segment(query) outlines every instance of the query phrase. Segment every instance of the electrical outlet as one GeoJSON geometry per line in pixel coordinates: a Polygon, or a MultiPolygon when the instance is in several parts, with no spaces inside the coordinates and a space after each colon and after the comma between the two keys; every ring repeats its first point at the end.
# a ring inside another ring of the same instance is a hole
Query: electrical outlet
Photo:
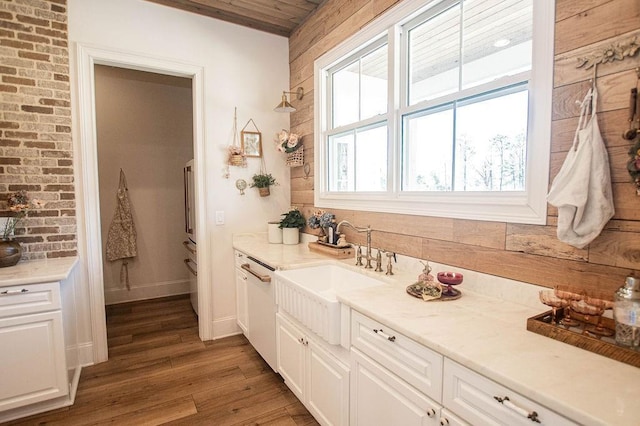
{"type": "Polygon", "coordinates": [[[225,222],[225,218],[224,211],[216,211],[215,214],[215,224],[218,225],[223,225],[225,222]]]}

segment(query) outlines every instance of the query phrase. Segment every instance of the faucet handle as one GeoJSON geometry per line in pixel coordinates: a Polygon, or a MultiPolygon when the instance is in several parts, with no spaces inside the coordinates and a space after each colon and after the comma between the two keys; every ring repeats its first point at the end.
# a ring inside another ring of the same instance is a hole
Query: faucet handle
{"type": "Polygon", "coordinates": [[[359,244],[356,253],[356,261],[355,265],[358,266],[363,266],[362,259],[362,248],[359,244]]]}
{"type": "Polygon", "coordinates": [[[382,266],[381,268],[382,262],[382,253],[385,251],[379,248],[378,250],[377,248],[376,261],[376,265],[375,272],[382,272],[382,266]]]}

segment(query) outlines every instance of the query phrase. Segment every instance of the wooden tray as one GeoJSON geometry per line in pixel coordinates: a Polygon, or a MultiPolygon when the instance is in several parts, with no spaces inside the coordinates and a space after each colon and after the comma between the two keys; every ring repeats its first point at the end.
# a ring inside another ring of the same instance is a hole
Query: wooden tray
{"type": "MultiPolygon", "coordinates": [[[[564,325],[555,325],[551,324],[552,311],[546,312],[527,319],[527,330],[531,331],[598,354],[636,367],[640,367],[640,352],[616,345],[613,337],[598,337],[592,334],[582,334],[584,324],[591,325],[595,325],[597,318],[586,318],[580,314],[572,311],[571,317],[581,322],[579,326],[566,328],[564,325]]],[[[615,324],[613,320],[605,317],[602,325],[611,331],[615,331],[615,324]]],[[[557,309],[558,322],[563,318],[563,309],[557,309]]]]}
{"type": "Polygon", "coordinates": [[[341,247],[331,245],[327,244],[321,244],[317,242],[309,242],[308,246],[310,250],[333,257],[337,259],[345,259],[349,258],[354,257],[354,249],[350,245],[341,247]]]}

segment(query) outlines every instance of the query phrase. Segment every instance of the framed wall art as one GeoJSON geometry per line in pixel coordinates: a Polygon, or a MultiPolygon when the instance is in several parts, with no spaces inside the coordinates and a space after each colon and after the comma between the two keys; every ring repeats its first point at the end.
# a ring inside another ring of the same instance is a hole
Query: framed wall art
{"type": "Polygon", "coordinates": [[[262,157],[262,137],[260,132],[246,131],[241,131],[241,146],[244,153],[246,157],[262,157]]]}

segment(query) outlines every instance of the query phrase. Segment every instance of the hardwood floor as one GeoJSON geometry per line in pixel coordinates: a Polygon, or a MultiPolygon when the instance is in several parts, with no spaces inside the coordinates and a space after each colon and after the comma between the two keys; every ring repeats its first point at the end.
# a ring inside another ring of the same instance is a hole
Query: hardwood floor
{"type": "Polygon", "coordinates": [[[201,342],[197,333],[197,320],[191,308],[188,296],[173,297],[111,306],[107,306],[107,327],[109,347],[109,361],[83,369],[74,405],[9,423],[13,425],[101,425],[106,424],[129,425],[318,425],[316,421],[285,385],[280,376],[274,373],[243,336],[235,336],[215,341],[201,342]]]}

